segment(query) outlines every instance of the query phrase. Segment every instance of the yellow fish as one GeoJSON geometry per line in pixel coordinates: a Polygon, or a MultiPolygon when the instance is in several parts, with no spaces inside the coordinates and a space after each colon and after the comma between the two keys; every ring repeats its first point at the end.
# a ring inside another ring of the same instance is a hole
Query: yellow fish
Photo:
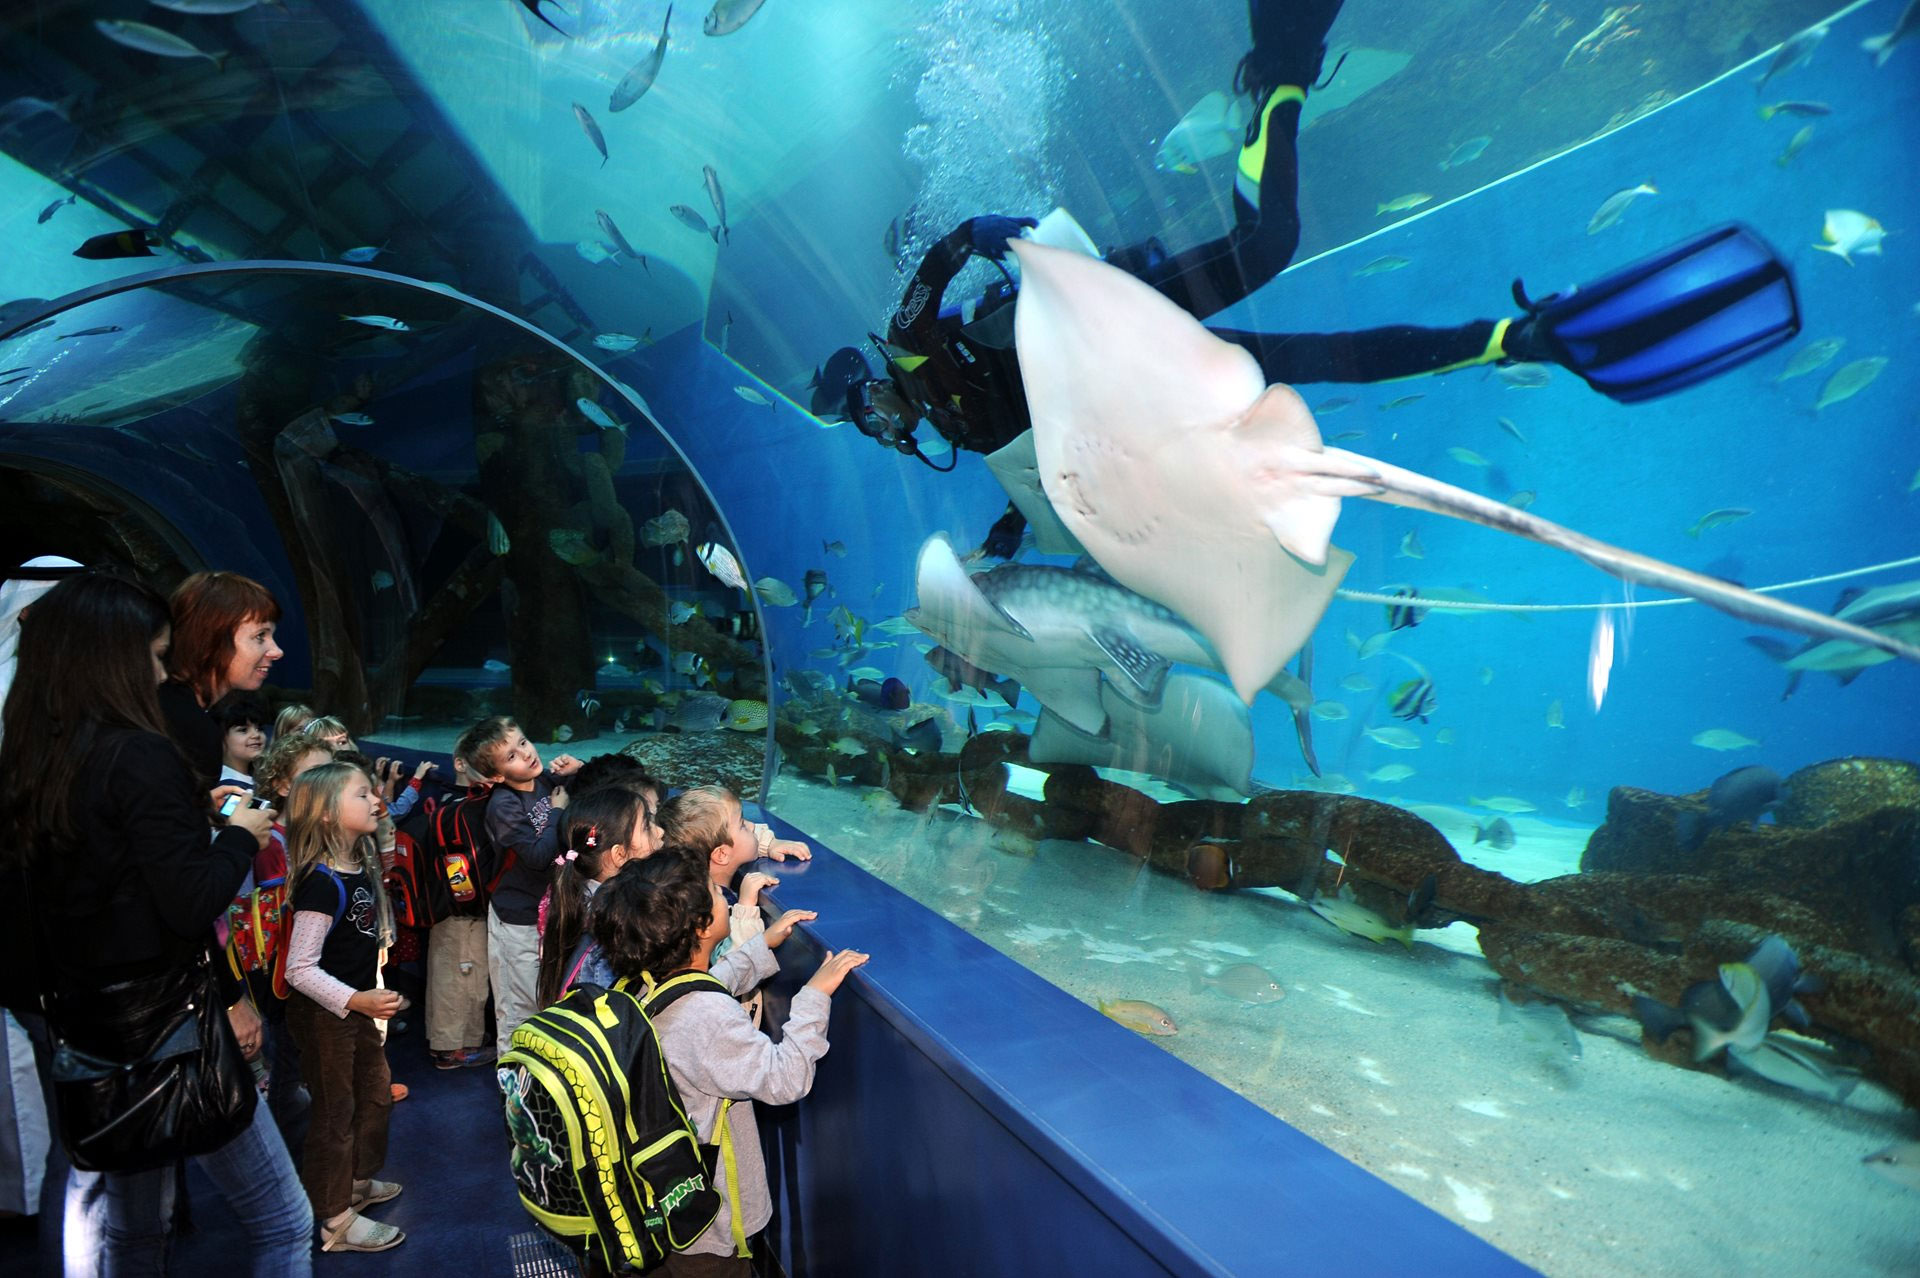
{"type": "Polygon", "coordinates": [[[1336,898],[1317,897],[1307,904],[1313,912],[1343,932],[1368,939],[1380,945],[1390,938],[1399,941],[1412,951],[1414,928],[1411,924],[1395,927],[1375,911],[1358,903],[1350,887],[1343,886],[1336,898]]]}
{"type": "Polygon", "coordinates": [[[1142,1000],[1126,999],[1109,1001],[1098,1000],[1098,1011],[1127,1028],[1147,1036],[1170,1036],[1177,1033],[1177,1027],[1167,1012],[1152,1003],[1142,1000]]]}
{"type": "Polygon", "coordinates": [[[1425,193],[1409,193],[1378,204],[1376,217],[1387,213],[1411,210],[1432,201],[1433,195],[1425,193]]]}

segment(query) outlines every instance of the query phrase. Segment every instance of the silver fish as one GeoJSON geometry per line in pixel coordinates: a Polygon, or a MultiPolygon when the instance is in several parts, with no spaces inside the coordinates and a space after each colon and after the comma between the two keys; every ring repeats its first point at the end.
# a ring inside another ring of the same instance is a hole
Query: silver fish
{"type": "Polygon", "coordinates": [[[1480,157],[1493,140],[1487,136],[1478,136],[1469,139],[1455,147],[1439,166],[1443,171],[1466,164],[1480,157]]]}
{"type": "Polygon", "coordinates": [[[1636,199],[1642,195],[1658,193],[1658,188],[1649,181],[1635,186],[1618,191],[1608,197],[1596,210],[1589,222],[1586,233],[1592,235],[1617,223],[1636,199]]]}
{"type": "Polygon", "coordinates": [[[1496,375],[1508,388],[1515,389],[1542,388],[1550,383],[1550,371],[1547,365],[1539,363],[1498,364],[1494,370],[1496,375]]]}
{"type": "Polygon", "coordinates": [[[226,55],[207,52],[183,38],[161,29],[137,21],[98,19],[94,24],[101,34],[122,46],[158,56],[173,58],[205,58],[219,67],[226,55]]]}
{"type": "Polygon", "coordinates": [[[660,71],[668,45],[668,34],[672,11],[669,4],[658,39],[652,51],[638,62],[622,79],[610,95],[608,111],[617,113],[634,104],[651,88],[660,71]]]}
{"type": "Polygon", "coordinates": [[[669,212],[686,227],[710,236],[717,245],[720,241],[720,231],[716,228],[709,227],[704,218],[695,209],[683,204],[670,205],[669,212]]]}
{"type": "Polygon", "coordinates": [[[628,334],[617,332],[609,332],[596,335],[592,344],[600,349],[618,352],[630,351],[640,344],[640,339],[628,334]]]}
{"type": "Polygon", "coordinates": [[[703,22],[703,32],[709,36],[722,36],[733,33],[745,25],[760,9],[765,0],[717,0],[703,22]]]}
{"type": "Polygon", "coordinates": [[[595,209],[596,220],[602,231],[615,248],[629,257],[637,260],[642,257],[630,244],[610,215],[604,209],[595,209]]]}
{"type": "Polygon", "coordinates": [[[717,242],[730,243],[730,230],[727,224],[726,206],[724,194],[714,166],[706,165],[703,169],[703,176],[707,193],[718,218],[718,231],[717,242]]]}
{"type": "Polygon", "coordinates": [[[379,246],[360,246],[346,250],[339,254],[339,261],[355,264],[364,264],[371,263],[386,250],[386,245],[379,246]]]}
{"type": "Polygon", "coordinates": [[[610,157],[603,133],[586,107],[575,101],[572,105],[573,113],[582,130],[602,156],[602,168],[607,163],[610,157]]]}
{"type": "Polygon", "coordinates": [[[1787,167],[1810,142],[1814,134],[1814,126],[1806,125],[1796,132],[1780,155],[1776,157],[1775,164],[1780,167],[1787,167]]]}
{"type": "Polygon", "coordinates": [[[1823,25],[1816,25],[1797,34],[1781,44],[1765,71],[1756,81],[1756,93],[1761,92],[1772,78],[1805,64],[1828,33],[1828,28],[1823,25]]]}
{"type": "Polygon", "coordinates": [[[44,224],[63,207],[74,203],[77,198],[77,192],[62,199],[57,199],[45,207],[39,214],[37,220],[38,224],[44,224]]]}
{"type": "Polygon", "coordinates": [[[1889,362],[1887,357],[1875,356],[1850,362],[1835,372],[1822,389],[1814,406],[1816,411],[1853,397],[1861,392],[1877,378],[1889,362]]]}
{"type": "Polygon", "coordinates": [[[342,314],[341,318],[354,323],[395,332],[408,332],[412,331],[408,324],[396,318],[382,315],[346,315],[342,314]]]}
{"type": "Polygon", "coordinates": [[[1831,337],[1808,343],[1794,355],[1780,374],[1773,380],[1777,383],[1808,374],[1819,369],[1831,361],[1844,346],[1846,341],[1845,337],[1831,337]]]}

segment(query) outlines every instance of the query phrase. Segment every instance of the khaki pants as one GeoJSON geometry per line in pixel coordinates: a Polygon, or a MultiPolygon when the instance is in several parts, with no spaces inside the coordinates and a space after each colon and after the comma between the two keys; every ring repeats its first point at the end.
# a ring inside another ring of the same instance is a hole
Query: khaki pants
{"type": "Polygon", "coordinates": [[[295,990],[288,998],[286,1022],[300,1048],[301,1072],[312,1101],[301,1176],[316,1218],[324,1222],[351,1208],[353,1180],[372,1178],[385,1163],[392,1103],[391,1081],[378,1024],[368,1016],[352,1011],[343,1019],[295,990]]]}
{"type": "Polygon", "coordinates": [[[507,924],[489,907],[487,923],[487,958],[495,1009],[498,1054],[504,1055],[509,1048],[512,1031],[539,1010],[537,995],[539,936],[536,926],[507,924]]]}
{"type": "Polygon", "coordinates": [[[479,1047],[484,1044],[485,1009],[488,996],[487,920],[475,917],[453,917],[435,924],[429,932],[425,1021],[428,1047],[437,1052],[479,1047]]]}

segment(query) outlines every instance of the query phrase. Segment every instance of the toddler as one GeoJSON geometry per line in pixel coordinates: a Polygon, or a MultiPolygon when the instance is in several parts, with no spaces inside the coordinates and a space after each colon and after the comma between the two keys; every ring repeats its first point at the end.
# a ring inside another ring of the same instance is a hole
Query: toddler
{"type": "Polygon", "coordinates": [[[267,745],[265,705],[251,692],[235,691],[215,702],[208,712],[223,729],[221,784],[236,784],[250,789],[255,785],[254,767],[267,745]]]}

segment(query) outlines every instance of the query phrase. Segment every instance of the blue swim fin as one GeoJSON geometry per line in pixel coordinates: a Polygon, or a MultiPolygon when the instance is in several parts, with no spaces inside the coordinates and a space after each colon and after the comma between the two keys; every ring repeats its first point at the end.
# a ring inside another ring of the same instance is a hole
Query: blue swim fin
{"type": "Polygon", "coordinates": [[[1516,279],[1514,297],[1529,313],[1530,339],[1600,392],[1625,404],[1665,395],[1714,376],[1762,354],[1799,334],[1801,323],[1793,282],[1786,266],[1756,234],[1737,224],[1729,223],[1566,294],[1531,302],[1516,279]]]}

